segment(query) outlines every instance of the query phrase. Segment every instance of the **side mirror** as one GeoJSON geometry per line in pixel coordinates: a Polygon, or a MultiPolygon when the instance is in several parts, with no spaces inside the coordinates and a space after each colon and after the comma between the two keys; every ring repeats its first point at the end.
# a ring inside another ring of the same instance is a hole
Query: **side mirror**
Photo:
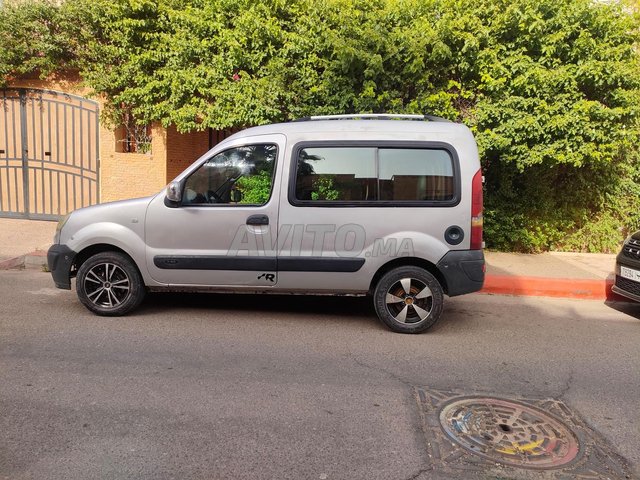
{"type": "Polygon", "coordinates": [[[177,207],[180,203],[182,199],[182,195],[181,186],[180,182],[172,181],[167,187],[166,191],[165,204],[171,207],[177,207]]]}

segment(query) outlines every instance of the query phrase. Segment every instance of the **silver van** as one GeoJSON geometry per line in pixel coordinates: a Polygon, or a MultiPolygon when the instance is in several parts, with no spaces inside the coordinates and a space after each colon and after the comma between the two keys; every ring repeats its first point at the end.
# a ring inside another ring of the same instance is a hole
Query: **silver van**
{"type": "Polygon", "coordinates": [[[463,125],[420,115],[362,115],[311,117],[292,122],[250,128],[229,137],[192,164],[160,193],[151,197],[103,204],[77,210],[60,220],[53,245],[48,252],[48,264],[57,288],[69,289],[74,276],[79,300],[97,315],[121,316],[139,306],[147,291],[211,291],[245,293],[286,293],[346,295],[371,295],[378,316],[393,332],[420,333],[434,324],[441,315],[444,295],[454,296],[477,291],[483,286],[485,266],[482,248],[482,177],[476,144],[470,130],[463,125]]]}

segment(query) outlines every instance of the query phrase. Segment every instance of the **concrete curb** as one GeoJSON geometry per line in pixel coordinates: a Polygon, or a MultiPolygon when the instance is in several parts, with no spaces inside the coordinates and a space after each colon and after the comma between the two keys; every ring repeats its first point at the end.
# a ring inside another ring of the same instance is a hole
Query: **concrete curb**
{"type": "Polygon", "coordinates": [[[503,275],[486,275],[483,289],[479,293],[521,296],[537,296],[578,299],[630,301],[613,293],[611,288],[616,278],[612,273],[606,280],[588,279],[554,278],[503,275]]]}
{"type": "Polygon", "coordinates": [[[41,269],[47,265],[47,252],[42,250],[36,250],[36,251],[0,262],[0,270],[23,269],[27,268],[30,269],[41,269]]]}
{"type": "Polygon", "coordinates": [[[20,256],[5,260],[0,263],[0,270],[4,270],[17,269],[24,267],[24,260],[25,256],[20,256]]]}

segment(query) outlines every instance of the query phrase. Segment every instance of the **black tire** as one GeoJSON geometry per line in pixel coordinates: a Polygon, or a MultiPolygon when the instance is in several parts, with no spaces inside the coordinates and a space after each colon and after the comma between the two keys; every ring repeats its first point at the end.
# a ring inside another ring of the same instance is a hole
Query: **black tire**
{"type": "Polygon", "coordinates": [[[430,273],[422,268],[410,266],[402,266],[394,269],[386,273],[378,282],[375,288],[373,296],[374,306],[379,319],[389,327],[392,331],[400,333],[420,333],[432,327],[439,320],[443,306],[443,290],[437,279],[430,273]]]}
{"type": "Polygon", "coordinates": [[[78,271],[76,281],[76,288],[78,297],[85,307],[96,314],[103,316],[122,316],[139,306],[144,298],[146,291],[140,274],[132,260],[127,255],[117,252],[102,252],[92,256],[81,265],[78,271]]]}

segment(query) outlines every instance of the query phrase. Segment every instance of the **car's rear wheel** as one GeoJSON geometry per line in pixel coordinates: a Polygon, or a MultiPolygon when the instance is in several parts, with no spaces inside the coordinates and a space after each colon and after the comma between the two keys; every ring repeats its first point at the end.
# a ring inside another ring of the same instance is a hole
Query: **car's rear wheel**
{"type": "Polygon", "coordinates": [[[129,257],[119,252],[102,252],[92,256],[81,265],[78,271],[76,281],[76,288],[79,300],[91,311],[99,315],[108,316],[117,316],[124,315],[138,306],[144,298],[146,292],[142,279],[136,267],[129,257]]]}
{"type": "Polygon", "coordinates": [[[378,282],[375,288],[373,297],[375,308],[379,318],[393,331],[401,333],[420,333],[433,326],[440,317],[443,306],[443,290],[437,279],[430,273],[421,267],[405,266],[396,268],[386,273],[378,282]]]}

